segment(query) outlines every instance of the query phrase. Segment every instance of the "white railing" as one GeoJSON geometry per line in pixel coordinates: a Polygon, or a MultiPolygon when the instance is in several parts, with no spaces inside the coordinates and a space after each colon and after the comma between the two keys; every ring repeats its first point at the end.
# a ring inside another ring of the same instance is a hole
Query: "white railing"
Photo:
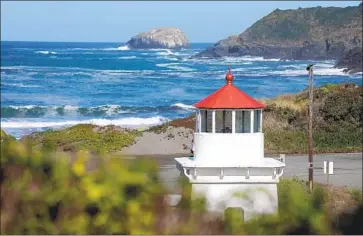
{"type": "Polygon", "coordinates": [[[271,176],[271,179],[279,179],[283,174],[283,167],[238,167],[222,167],[218,168],[214,167],[183,167],[178,163],[177,167],[184,175],[190,179],[196,180],[199,177],[211,176],[218,177],[222,181],[226,176],[235,177],[243,177],[247,180],[253,177],[259,177],[263,176],[266,177],[271,176]]]}

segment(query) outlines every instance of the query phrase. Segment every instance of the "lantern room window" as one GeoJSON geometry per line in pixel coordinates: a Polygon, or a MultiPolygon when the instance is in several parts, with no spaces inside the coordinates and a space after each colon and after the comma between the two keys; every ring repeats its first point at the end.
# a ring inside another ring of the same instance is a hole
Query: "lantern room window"
{"type": "Polygon", "coordinates": [[[254,113],[255,113],[254,116],[254,131],[255,133],[260,132],[261,132],[261,110],[255,110],[254,113]]]}
{"type": "Polygon", "coordinates": [[[215,120],[216,130],[215,128],[216,133],[232,133],[232,111],[230,110],[216,110],[215,113],[215,120]]]}
{"type": "Polygon", "coordinates": [[[250,133],[251,131],[251,111],[247,110],[237,110],[236,113],[235,126],[236,124],[236,133],[250,133]]]}
{"type": "Polygon", "coordinates": [[[234,110],[230,109],[213,109],[207,110],[200,110],[197,113],[197,117],[196,132],[213,133],[257,133],[262,132],[262,110],[260,109],[251,110],[243,109],[238,109],[234,110]],[[212,117],[214,113],[214,118],[212,117]]]}
{"type": "Polygon", "coordinates": [[[201,128],[201,132],[213,133],[212,132],[212,117],[213,113],[212,110],[200,110],[200,116],[201,128]]]}

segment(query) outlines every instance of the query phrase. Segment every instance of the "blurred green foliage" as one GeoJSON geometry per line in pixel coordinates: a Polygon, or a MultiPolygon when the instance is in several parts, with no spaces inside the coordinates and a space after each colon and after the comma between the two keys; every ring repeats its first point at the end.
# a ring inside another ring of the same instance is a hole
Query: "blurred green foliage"
{"type": "Polygon", "coordinates": [[[124,160],[108,156],[101,158],[97,168],[90,169],[86,166],[90,154],[86,151],[79,151],[74,161],[64,153],[55,153],[43,152],[30,144],[24,144],[1,132],[1,234],[8,234],[333,234],[351,232],[361,235],[362,203],[358,203],[360,207],[345,214],[343,219],[329,214],[326,205],[328,199],[327,192],[317,184],[313,193],[309,193],[306,183],[300,179],[283,180],[278,184],[279,210],[275,215],[263,215],[244,222],[241,218],[241,211],[227,211],[223,219],[205,211],[205,201],[202,197],[191,201],[191,187],[185,179],[180,181],[182,199],[177,207],[169,207],[164,200],[165,191],[160,180],[156,163],[148,160],[124,160]]]}

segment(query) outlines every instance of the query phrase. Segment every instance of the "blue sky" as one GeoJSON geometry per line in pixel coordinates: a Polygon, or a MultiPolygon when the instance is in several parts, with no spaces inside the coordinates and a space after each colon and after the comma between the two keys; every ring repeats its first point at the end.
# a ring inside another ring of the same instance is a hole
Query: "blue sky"
{"type": "Polygon", "coordinates": [[[257,1],[253,2],[243,1],[225,2],[227,1],[201,2],[122,2],[58,2],[54,1],[44,2],[8,2],[1,2],[1,40],[28,41],[93,42],[125,42],[135,34],[157,27],[173,26],[183,30],[191,42],[215,42],[230,35],[240,33],[256,21],[277,8],[282,9],[295,9],[299,7],[328,6],[337,6],[341,7],[358,5],[361,1],[257,1]]]}

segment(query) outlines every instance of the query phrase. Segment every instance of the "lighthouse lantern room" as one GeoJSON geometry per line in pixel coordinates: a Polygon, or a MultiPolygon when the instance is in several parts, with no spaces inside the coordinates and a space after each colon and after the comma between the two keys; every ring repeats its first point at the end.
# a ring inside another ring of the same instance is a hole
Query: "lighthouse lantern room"
{"type": "Polygon", "coordinates": [[[192,197],[202,196],[206,198],[208,211],[224,212],[227,208],[240,208],[244,213],[245,220],[258,213],[274,213],[277,209],[277,185],[279,178],[282,174],[285,164],[275,159],[264,157],[264,135],[262,131],[263,109],[265,105],[257,101],[233,85],[233,76],[229,68],[226,78],[226,84],[206,98],[195,104],[196,109],[196,124],[194,136],[194,157],[175,158],[178,168],[183,176],[187,177],[192,185],[192,197]],[[235,193],[243,193],[243,197],[239,197],[235,193]]]}

